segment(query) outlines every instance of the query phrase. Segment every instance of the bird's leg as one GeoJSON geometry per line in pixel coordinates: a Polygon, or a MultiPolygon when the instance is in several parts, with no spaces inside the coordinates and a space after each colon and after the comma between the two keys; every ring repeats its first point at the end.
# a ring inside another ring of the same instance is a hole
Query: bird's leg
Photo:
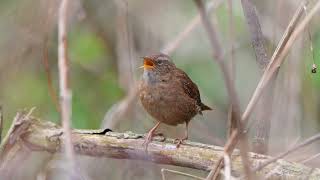
{"type": "Polygon", "coordinates": [[[152,139],[152,138],[154,135],[155,130],[156,130],[161,123],[162,122],[158,122],[148,133],[148,134],[143,143],[144,147],[145,145],[145,149],[147,152],[147,147],[150,142],[152,139]]]}
{"type": "Polygon", "coordinates": [[[188,139],[188,127],[189,121],[186,121],[186,123],[185,136],[181,139],[175,139],[174,143],[175,142],[176,143],[177,141],[176,147],[178,148],[183,142],[184,141],[188,139]]]}

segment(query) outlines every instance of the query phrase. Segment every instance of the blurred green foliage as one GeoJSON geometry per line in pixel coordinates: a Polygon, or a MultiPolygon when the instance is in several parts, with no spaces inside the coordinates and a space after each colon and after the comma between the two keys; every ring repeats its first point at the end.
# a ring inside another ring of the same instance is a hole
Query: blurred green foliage
{"type": "MultiPolygon", "coordinates": [[[[307,59],[306,68],[308,68],[309,72],[306,73],[312,72],[311,71],[313,60],[316,65],[318,66],[317,71],[319,74],[320,62],[320,32],[318,31],[317,31],[312,38],[313,40],[313,45],[314,51],[312,55],[312,53],[309,49],[308,47],[307,49],[306,55],[307,59]]],[[[311,75],[313,85],[314,85],[318,88],[320,88],[320,76],[316,74],[311,74],[310,77],[311,75]]],[[[307,45],[307,47],[309,42],[310,43],[308,40],[307,45]]],[[[310,47],[310,44],[309,45],[310,47]]]]}
{"type": "MultiPolygon", "coordinates": [[[[72,126],[75,128],[99,128],[102,119],[110,106],[119,100],[123,96],[123,92],[118,83],[116,68],[112,66],[111,60],[101,41],[96,34],[85,29],[83,30],[77,29],[69,33],[69,53],[71,73],[72,103],[72,126]],[[96,69],[103,69],[97,72],[96,69]]],[[[38,69],[34,71],[24,71],[22,75],[16,76],[12,75],[17,72],[12,72],[8,76],[14,84],[8,84],[1,89],[1,100],[4,104],[5,121],[4,134],[10,126],[12,118],[19,109],[26,108],[36,107],[35,114],[44,119],[50,120],[55,122],[59,122],[59,115],[52,100],[59,97],[52,97],[49,93],[47,77],[42,57],[40,56],[38,69]]],[[[53,81],[54,90],[58,96],[57,67],[55,56],[50,57],[51,62],[50,69],[51,77],[53,81]]],[[[57,50],[53,50],[55,54],[57,50]]]]}

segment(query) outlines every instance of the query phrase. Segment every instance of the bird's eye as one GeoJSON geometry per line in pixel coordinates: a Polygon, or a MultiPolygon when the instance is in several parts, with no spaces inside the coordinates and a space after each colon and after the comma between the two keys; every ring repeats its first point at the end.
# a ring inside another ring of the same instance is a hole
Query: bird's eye
{"type": "Polygon", "coordinates": [[[162,65],[164,63],[162,61],[158,61],[157,63],[158,65],[162,65]]]}

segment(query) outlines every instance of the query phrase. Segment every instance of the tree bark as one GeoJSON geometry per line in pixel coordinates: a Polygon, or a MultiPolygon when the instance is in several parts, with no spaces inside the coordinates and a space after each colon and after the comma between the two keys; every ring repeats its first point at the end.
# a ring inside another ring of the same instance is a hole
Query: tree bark
{"type": "MultiPolygon", "coordinates": [[[[101,157],[121,159],[131,159],[149,161],[155,163],[172,165],[192,168],[206,171],[210,171],[214,165],[223,154],[223,148],[218,146],[202,144],[188,141],[177,149],[173,139],[168,139],[162,142],[163,137],[157,137],[148,145],[148,151],[146,153],[142,144],[144,140],[144,135],[127,132],[123,133],[111,132],[106,132],[106,130],[73,130],[71,137],[75,153],[79,155],[83,155],[95,157],[101,157]]],[[[51,122],[39,120],[27,114],[20,113],[16,117],[7,135],[1,145],[0,150],[0,177],[7,177],[15,171],[15,168],[11,168],[13,163],[21,163],[25,160],[26,152],[38,151],[52,153],[56,153],[60,152],[63,146],[63,131],[61,127],[51,122]]],[[[259,171],[259,175],[265,175],[272,171],[274,172],[272,177],[278,179],[288,179],[292,178],[297,179],[305,178],[316,179],[320,179],[320,170],[315,168],[311,168],[298,163],[290,162],[281,159],[259,171]]],[[[232,172],[234,176],[238,176],[242,174],[242,162],[238,151],[236,150],[232,155],[232,172]]],[[[249,153],[250,158],[252,161],[250,166],[254,167],[272,157],[253,153],[249,153]]]]}

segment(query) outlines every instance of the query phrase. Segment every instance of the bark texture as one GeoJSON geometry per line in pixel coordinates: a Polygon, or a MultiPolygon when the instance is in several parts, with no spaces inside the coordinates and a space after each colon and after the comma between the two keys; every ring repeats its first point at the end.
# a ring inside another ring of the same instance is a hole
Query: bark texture
{"type": "MultiPolygon", "coordinates": [[[[210,171],[213,165],[223,154],[223,148],[218,146],[209,145],[188,141],[177,149],[172,139],[161,141],[164,138],[158,137],[148,145],[148,151],[146,153],[142,144],[144,140],[144,135],[127,132],[123,133],[111,132],[105,132],[108,130],[73,130],[71,137],[75,152],[77,154],[95,157],[104,157],[120,159],[132,159],[148,161],[160,164],[166,164],[210,171]]],[[[35,151],[45,151],[51,153],[55,153],[60,152],[63,146],[63,131],[61,127],[53,123],[37,119],[27,114],[19,113],[15,119],[10,130],[1,145],[0,150],[0,172],[2,177],[7,177],[15,171],[11,165],[15,163],[23,163],[26,152],[35,151]]],[[[280,159],[261,170],[258,175],[265,175],[272,171],[274,179],[299,179],[303,178],[316,179],[320,179],[320,170],[308,167],[301,164],[286,161],[280,159]]],[[[235,176],[242,174],[242,164],[238,150],[232,154],[232,171],[235,176]]],[[[254,153],[249,153],[250,159],[252,159],[252,167],[256,166],[270,158],[269,156],[262,155],[254,153]]]]}

